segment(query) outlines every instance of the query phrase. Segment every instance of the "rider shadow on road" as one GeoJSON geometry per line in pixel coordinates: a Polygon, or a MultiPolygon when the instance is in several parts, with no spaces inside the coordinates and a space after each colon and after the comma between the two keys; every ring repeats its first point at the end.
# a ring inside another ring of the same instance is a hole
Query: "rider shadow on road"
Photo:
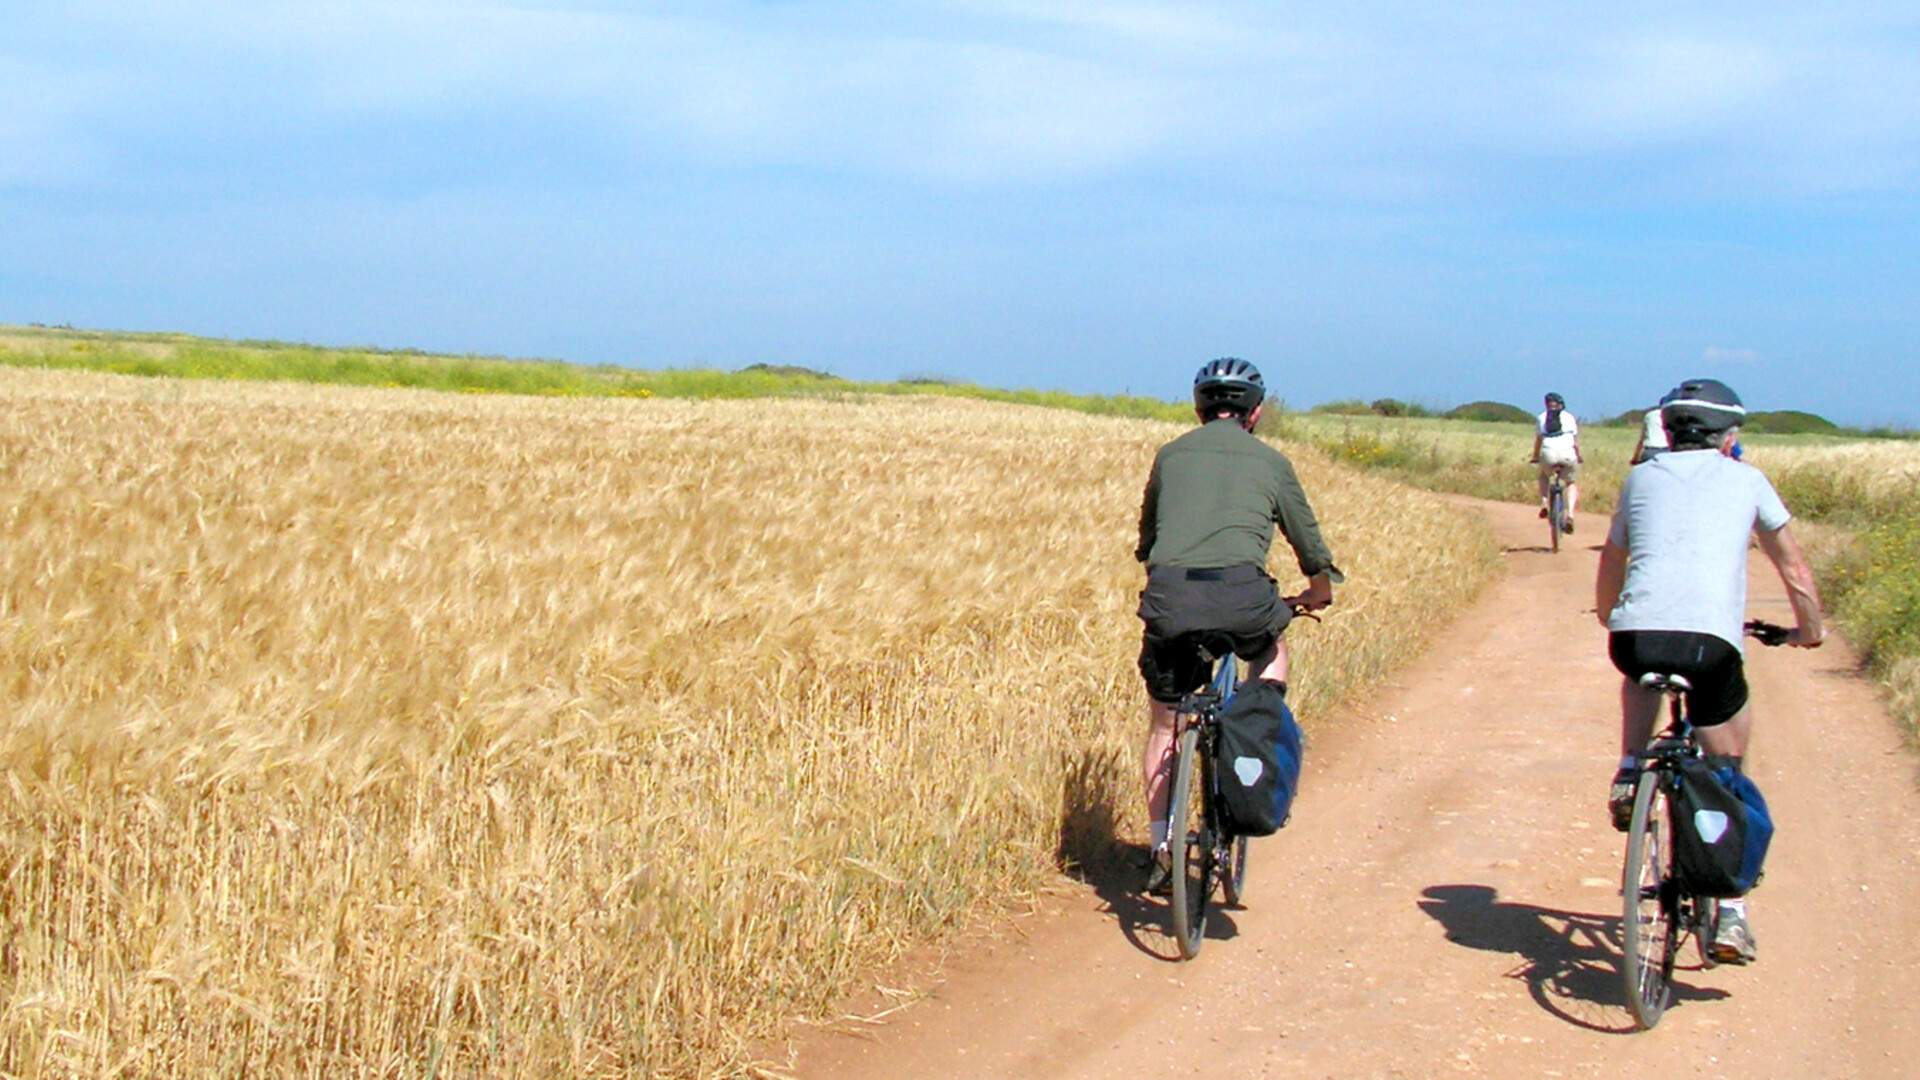
{"type": "MultiPolygon", "coordinates": [[[[1066,872],[1092,886],[1128,941],[1145,954],[1171,962],[1180,959],[1166,899],[1142,894],[1148,855],[1144,846],[1118,840],[1118,804],[1132,793],[1122,787],[1129,778],[1119,752],[1085,749],[1066,764],[1061,807],[1061,837],[1056,859],[1066,872]]],[[[1207,940],[1234,938],[1238,931],[1229,913],[1215,907],[1207,918],[1207,940]]]]}
{"type": "MultiPolygon", "coordinates": [[[[1628,1005],[1621,973],[1621,919],[1547,909],[1532,905],[1498,901],[1496,889],[1482,885],[1440,885],[1425,889],[1419,907],[1443,926],[1449,941],[1476,949],[1517,954],[1522,962],[1508,975],[1525,980],[1538,1006],[1571,1024],[1594,1031],[1625,1034],[1638,1029],[1626,1010],[1628,1005]]],[[[1726,998],[1725,990],[1695,987],[1676,980],[1672,986],[1675,1003],[1726,998]]]]}

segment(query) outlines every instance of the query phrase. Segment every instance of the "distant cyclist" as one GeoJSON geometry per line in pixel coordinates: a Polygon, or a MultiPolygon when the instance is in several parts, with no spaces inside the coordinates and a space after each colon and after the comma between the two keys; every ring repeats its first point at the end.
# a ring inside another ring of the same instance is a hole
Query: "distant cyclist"
{"type": "MultiPolygon", "coordinates": [[[[1736,768],[1747,749],[1752,726],[1742,656],[1749,540],[1754,533],[1785,584],[1796,624],[1786,643],[1812,649],[1823,642],[1822,615],[1812,572],[1787,526],[1791,516],[1763,473],[1732,458],[1745,412],[1738,395],[1717,380],[1697,379],[1680,384],[1660,409],[1670,450],[1630,470],[1601,553],[1596,584],[1596,612],[1609,629],[1610,658],[1623,675],[1621,760],[1608,795],[1614,827],[1625,831],[1631,818],[1637,753],[1649,744],[1661,697],[1639,685],[1639,676],[1651,672],[1683,675],[1692,685],[1686,709],[1705,753],[1733,757],[1736,768]]],[[[1712,954],[1721,962],[1746,963],[1756,956],[1744,899],[1723,900],[1712,954]]]]}
{"type": "Polygon", "coordinates": [[[1656,406],[1643,413],[1641,431],[1629,464],[1639,464],[1657,457],[1669,449],[1660,407],[1656,406]]]}
{"type": "Polygon", "coordinates": [[[1564,399],[1558,392],[1548,392],[1544,399],[1544,411],[1536,415],[1536,437],[1531,461],[1539,465],[1538,487],[1541,504],[1539,515],[1543,519],[1549,516],[1548,506],[1550,479],[1555,473],[1559,474],[1565,486],[1566,515],[1563,530],[1569,534],[1574,532],[1574,516],[1577,503],[1577,476],[1582,457],[1578,443],[1578,425],[1573,415],[1566,411],[1564,399]]]}
{"type": "Polygon", "coordinates": [[[1148,891],[1163,890],[1168,878],[1168,806],[1176,703],[1206,682],[1209,673],[1196,648],[1198,634],[1221,635],[1258,677],[1286,687],[1288,655],[1282,636],[1295,604],[1316,610],[1332,604],[1332,586],[1341,579],[1292,464],[1281,452],[1251,433],[1264,408],[1264,382],[1254,365],[1236,357],[1210,361],[1194,376],[1193,397],[1201,426],[1167,443],[1157,452],[1144,494],[1136,556],[1148,569],[1138,611],[1145,627],[1139,665],[1150,699],[1150,725],[1142,757],[1153,856],[1148,891]],[[1266,566],[1276,523],[1294,551],[1309,587],[1297,596],[1282,597],[1266,566]]]}

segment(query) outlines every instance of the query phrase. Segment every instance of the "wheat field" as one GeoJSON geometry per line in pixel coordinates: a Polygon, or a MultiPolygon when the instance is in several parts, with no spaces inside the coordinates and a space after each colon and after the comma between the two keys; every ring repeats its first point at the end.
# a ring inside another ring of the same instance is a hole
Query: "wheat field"
{"type": "MultiPolygon", "coordinates": [[[[859,975],[1141,832],[1134,777],[1144,701],[1136,673],[1134,526],[1147,463],[1178,426],[944,399],[720,402],[516,398],[2,370],[0,431],[0,696],[0,1070],[10,1076],[740,1077],[795,1019],[819,1015],[859,975]]],[[[1333,617],[1296,633],[1296,705],[1311,733],[1346,696],[1401,660],[1493,570],[1495,547],[1462,511],[1300,451],[1295,458],[1350,582],[1333,617]]]]}

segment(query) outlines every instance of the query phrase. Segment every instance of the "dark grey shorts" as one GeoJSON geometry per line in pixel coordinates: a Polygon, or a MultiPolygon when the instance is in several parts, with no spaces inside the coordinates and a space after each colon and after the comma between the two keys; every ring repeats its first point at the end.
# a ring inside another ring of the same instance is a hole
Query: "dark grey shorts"
{"type": "Polygon", "coordinates": [[[1139,665],[1151,699],[1171,705],[1206,682],[1211,669],[1198,650],[1204,644],[1215,656],[1230,651],[1243,658],[1255,658],[1270,648],[1291,620],[1291,609],[1280,599],[1276,584],[1262,567],[1249,565],[1214,569],[1152,567],[1137,613],[1145,625],[1139,665]]]}

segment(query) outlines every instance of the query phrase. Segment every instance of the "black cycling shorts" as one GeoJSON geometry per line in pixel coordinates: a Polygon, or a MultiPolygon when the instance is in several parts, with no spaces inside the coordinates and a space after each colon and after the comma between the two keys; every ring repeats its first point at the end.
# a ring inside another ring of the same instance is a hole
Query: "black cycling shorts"
{"type": "Polygon", "coordinates": [[[1684,676],[1694,689],[1685,696],[1688,720],[1697,727],[1711,727],[1733,718],[1749,701],[1749,689],[1745,679],[1742,653],[1734,645],[1712,634],[1681,631],[1620,631],[1609,634],[1609,655],[1617,669],[1635,681],[1650,672],[1684,676]]]}
{"type": "Polygon", "coordinates": [[[1145,625],[1139,664],[1150,698],[1164,704],[1176,704],[1184,695],[1202,687],[1212,672],[1198,650],[1203,643],[1217,656],[1229,650],[1244,659],[1254,659],[1271,648],[1292,617],[1291,609],[1280,599],[1275,581],[1260,566],[1247,565],[1217,569],[1151,568],[1137,613],[1145,625]]]}

